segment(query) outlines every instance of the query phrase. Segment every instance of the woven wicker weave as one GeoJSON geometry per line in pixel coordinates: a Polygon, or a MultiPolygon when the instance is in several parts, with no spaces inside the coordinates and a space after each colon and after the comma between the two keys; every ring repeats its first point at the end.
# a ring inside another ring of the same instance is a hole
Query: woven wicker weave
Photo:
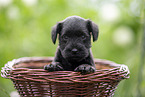
{"type": "Polygon", "coordinates": [[[33,96],[42,97],[112,97],[117,86],[120,81],[124,79],[129,78],[129,71],[127,66],[123,65],[117,64],[113,62],[105,60],[95,59],[96,68],[97,68],[96,72],[91,74],[83,75],[82,76],[79,72],[67,71],[61,71],[49,72],[43,69],[43,66],[50,63],[53,59],[54,58],[38,57],[26,57],[24,58],[16,59],[7,63],[2,69],[1,74],[2,77],[11,79],[13,82],[15,87],[21,96],[22,97],[26,96],[27,97],[33,96]]]}

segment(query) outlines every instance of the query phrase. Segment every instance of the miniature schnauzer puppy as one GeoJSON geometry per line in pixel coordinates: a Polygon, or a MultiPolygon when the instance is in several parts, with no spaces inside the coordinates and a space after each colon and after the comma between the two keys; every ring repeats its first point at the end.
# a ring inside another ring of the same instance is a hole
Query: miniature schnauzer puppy
{"type": "Polygon", "coordinates": [[[95,72],[96,69],[95,66],[92,55],[91,50],[91,36],[93,40],[93,42],[97,40],[98,38],[98,32],[99,34],[98,26],[93,22],[91,20],[82,18],[78,16],[71,16],[62,21],[57,23],[53,28],[51,33],[52,35],[52,37],[51,37],[54,44],[55,44],[58,35],[59,41],[59,45],[57,49],[55,57],[52,63],[44,66],[44,69],[50,71],[50,72],[55,71],[74,71],[79,72],[82,74],[87,74],[95,72]]]}

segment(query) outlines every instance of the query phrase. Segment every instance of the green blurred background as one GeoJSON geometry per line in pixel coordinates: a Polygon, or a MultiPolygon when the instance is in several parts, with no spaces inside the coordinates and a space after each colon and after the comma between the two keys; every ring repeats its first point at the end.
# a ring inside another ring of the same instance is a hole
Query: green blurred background
{"type": "MultiPolygon", "coordinates": [[[[131,73],[130,78],[121,82],[118,87],[115,93],[115,97],[145,97],[145,66],[143,66],[144,60],[143,53],[144,49],[142,48],[145,43],[142,38],[143,34],[144,12],[144,2],[140,0],[0,0],[0,68],[4,66],[4,64],[13,59],[16,59],[21,57],[44,56],[54,56],[57,47],[58,41],[56,45],[53,44],[51,40],[51,29],[57,22],[62,20],[69,16],[76,15],[80,16],[87,19],[90,19],[99,25],[99,30],[100,30],[98,42],[92,43],[92,51],[95,58],[107,59],[121,64],[126,64],[129,68],[131,73]]],[[[8,97],[12,91],[16,91],[15,90],[12,83],[9,79],[5,79],[0,76],[0,97],[8,97]]]]}

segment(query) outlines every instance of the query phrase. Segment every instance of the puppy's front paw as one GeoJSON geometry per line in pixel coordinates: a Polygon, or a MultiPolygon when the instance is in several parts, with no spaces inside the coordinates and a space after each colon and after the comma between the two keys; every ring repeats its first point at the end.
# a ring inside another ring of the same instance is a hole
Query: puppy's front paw
{"type": "Polygon", "coordinates": [[[79,66],[73,71],[80,72],[82,73],[80,74],[87,74],[94,73],[95,72],[95,68],[94,67],[87,64],[84,64],[79,66]]]}
{"type": "Polygon", "coordinates": [[[59,65],[61,64],[58,62],[52,62],[51,64],[47,65],[44,66],[44,69],[50,71],[50,72],[55,71],[63,71],[63,67],[59,65]]]}

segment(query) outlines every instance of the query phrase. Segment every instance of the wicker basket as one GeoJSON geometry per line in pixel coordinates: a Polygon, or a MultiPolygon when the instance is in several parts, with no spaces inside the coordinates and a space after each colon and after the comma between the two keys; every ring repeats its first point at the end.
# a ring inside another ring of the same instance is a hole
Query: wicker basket
{"type": "Polygon", "coordinates": [[[33,96],[42,97],[108,97],[113,96],[114,92],[117,87],[118,84],[121,80],[129,78],[129,71],[127,66],[118,64],[115,63],[110,61],[98,59],[95,59],[96,68],[97,68],[96,72],[91,74],[83,75],[82,76],[79,72],[67,71],[61,71],[49,72],[43,69],[43,66],[50,63],[53,59],[54,58],[38,57],[23,57],[25,58],[15,59],[7,63],[2,69],[1,74],[2,77],[11,79],[13,82],[15,87],[21,96],[22,97],[26,96],[27,97],[33,96]]]}

